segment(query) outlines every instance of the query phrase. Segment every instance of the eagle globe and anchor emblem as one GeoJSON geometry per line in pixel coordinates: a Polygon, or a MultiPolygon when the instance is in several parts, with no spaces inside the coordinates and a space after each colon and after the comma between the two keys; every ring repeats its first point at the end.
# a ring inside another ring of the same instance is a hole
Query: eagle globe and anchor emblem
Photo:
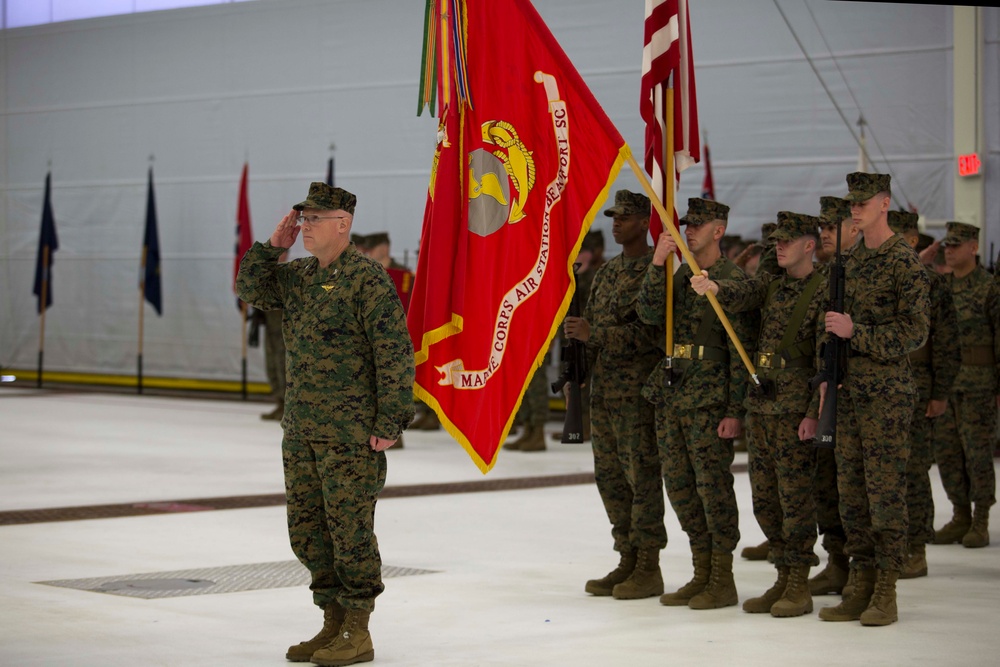
{"type": "Polygon", "coordinates": [[[532,154],[521,140],[515,128],[509,122],[492,120],[481,124],[482,141],[497,148],[479,148],[469,153],[469,204],[468,227],[471,232],[484,237],[501,229],[506,222],[517,223],[525,218],[524,210],[528,196],[535,183],[536,172],[532,154]]]}

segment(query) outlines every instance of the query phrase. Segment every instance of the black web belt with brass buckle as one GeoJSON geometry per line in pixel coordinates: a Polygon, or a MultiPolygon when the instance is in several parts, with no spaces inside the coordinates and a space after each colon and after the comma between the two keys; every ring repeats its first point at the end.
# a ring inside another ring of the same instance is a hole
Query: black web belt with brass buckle
{"type": "Polygon", "coordinates": [[[792,368],[807,368],[812,367],[813,363],[812,357],[802,356],[792,359],[787,359],[781,356],[777,353],[769,352],[761,352],[757,354],[757,369],[782,370],[792,368]]]}
{"type": "Polygon", "coordinates": [[[692,362],[698,360],[705,360],[721,362],[729,362],[729,356],[728,350],[724,349],[699,345],[683,344],[674,345],[673,364],[674,368],[684,369],[692,362]]]}

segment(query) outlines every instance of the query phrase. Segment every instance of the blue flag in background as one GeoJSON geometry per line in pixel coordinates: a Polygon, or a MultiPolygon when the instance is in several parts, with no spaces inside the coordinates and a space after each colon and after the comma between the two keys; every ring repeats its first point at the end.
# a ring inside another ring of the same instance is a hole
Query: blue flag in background
{"type": "Polygon", "coordinates": [[[40,237],[37,256],[33,292],[38,298],[36,311],[40,314],[52,304],[52,287],[51,272],[55,250],[59,249],[51,203],[51,172],[46,177],[40,237]]]}
{"type": "Polygon", "coordinates": [[[161,264],[157,225],[157,219],[152,168],[149,168],[149,174],[145,230],[143,243],[144,263],[144,297],[153,307],[158,315],[162,315],[161,272],[161,264]]]}

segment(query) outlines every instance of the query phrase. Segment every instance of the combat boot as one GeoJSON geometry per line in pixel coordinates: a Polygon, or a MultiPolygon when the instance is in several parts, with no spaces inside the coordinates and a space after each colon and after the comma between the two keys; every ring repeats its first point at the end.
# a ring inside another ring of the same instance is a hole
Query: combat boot
{"type": "Polygon", "coordinates": [[[662,595],[664,591],[664,586],[659,563],[660,548],[638,550],[634,571],[626,580],[613,587],[612,594],[615,599],[638,599],[662,595]]]}
{"type": "Polygon", "coordinates": [[[770,550],[769,545],[769,541],[767,540],[756,546],[745,547],[741,552],[741,557],[747,560],[754,561],[762,561],[768,559],[770,550]]]}
{"type": "Polygon", "coordinates": [[[710,578],[712,557],[710,552],[693,554],[694,575],[692,579],[675,592],[665,594],[660,597],[660,604],[667,606],[687,606],[691,599],[705,590],[710,578]]]}
{"type": "Polygon", "coordinates": [[[347,610],[338,635],[324,647],[316,650],[310,658],[313,663],[326,667],[349,665],[361,662],[366,662],[374,660],[374,652],[372,640],[368,628],[370,612],[357,610],[347,610]]]}
{"type": "Polygon", "coordinates": [[[764,592],[762,596],[748,599],[743,603],[742,610],[748,613],[766,613],[770,612],[772,607],[784,594],[788,582],[789,568],[783,566],[777,568],[778,576],[776,581],[771,588],[764,592]]]}
{"type": "Polygon", "coordinates": [[[860,616],[860,623],[865,626],[885,626],[897,621],[898,617],[896,595],[896,582],[899,574],[894,571],[878,570],[874,592],[867,608],[860,616]]]}
{"type": "Polygon", "coordinates": [[[733,554],[713,551],[711,556],[710,575],[708,584],[702,592],[691,598],[688,604],[688,608],[700,610],[721,608],[738,604],[738,593],[735,585],[732,568],[733,554]]]}
{"type": "Polygon", "coordinates": [[[544,426],[530,426],[525,437],[519,439],[519,445],[517,449],[522,452],[532,452],[545,451],[547,448],[545,440],[544,426]]]}
{"type": "Polygon", "coordinates": [[[909,551],[907,561],[904,565],[903,570],[898,577],[901,579],[908,579],[928,576],[928,570],[926,556],[926,547],[923,543],[918,545],[912,545],[909,551]]]}
{"type": "Polygon", "coordinates": [[[811,595],[841,594],[849,578],[849,558],[843,554],[830,553],[825,568],[808,582],[811,595]]]}
{"type": "Polygon", "coordinates": [[[990,542],[989,531],[989,507],[977,502],[970,529],[962,538],[962,544],[967,548],[979,548],[987,546],[990,542]]]}
{"type": "Polygon", "coordinates": [[[612,595],[615,585],[622,583],[631,575],[636,566],[637,558],[637,552],[633,550],[621,552],[618,566],[604,577],[587,581],[585,585],[585,591],[596,596],[608,596],[612,595]]]}
{"type": "Polygon", "coordinates": [[[310,661],[314,652],[330,643],[339,633],[346,611],[336,602],[324,608],[324,624],[319,633],[311,639],[290,647],[286,653],[286,660],[294,662],[306,662],[310,661]]]}
{"type": "Polygon", "coordinates": [[[853,590],[857,580],[858,569],[849,569],[848,579],[841,592],[842,599],[845,599],[851,596],[853,590]]]}
{"type": "Polygon", "coordinates": [[[789,568],[787,585],[782,596],[770,609],[771,615],[775,617],[795,617],[813,612],[813,601],[809,590],[808,577],[810,565],[789,568]]]}
{"type": "Polygon", "coordinates": [[[820,620],[835,622],[859,620],[871,601],[875,588],[875,580],[876,574],[874,569],[851,569],[854,575],[854,582],[849,595],[845,595],[841,603],[833,607],[827,607],[820,610],[819,615],[820,620]]]}
{"type": "Polygon", "coordinates": [[[966,505],[964,506],[954,506],[953,518],[944,526],[939,530],[935,532],[934,544],[949,544],[961,542],[965,534],[969,531],[972,521],[971,506],[966,505]]]}
{"type": "Polygon", "coordinates": [[[284,409],[284,401],[278,401],[276,406],[271,412],[260,415],[262,420],[268,420],[281,421],[283,417],[284,409]]]}
{"type": "Polygon", "coordinates": [[[502,448],[510,450],[520,450],[522,443],[527,439],[533,436],[534,427],[528,424],[525,428],[524,433],[519,437],[504,444],[502,448]]]}

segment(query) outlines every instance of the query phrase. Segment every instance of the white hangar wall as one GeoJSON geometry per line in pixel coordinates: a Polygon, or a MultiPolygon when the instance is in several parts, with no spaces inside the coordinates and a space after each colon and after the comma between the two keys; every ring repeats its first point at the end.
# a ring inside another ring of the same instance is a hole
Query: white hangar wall
{"type": "MultiPolygon", "coordinates": [[[[250,164],[250,203],[255,237],[264,240],[291,204],[302,199],[311,180],[323,180],[330,142],[336,143],[336,183],[358,194],[357,232],[389,231],[395,257],[414,263],[436,130],[434,118],[415,116],[424,4],[413,0],[263,0],[79,21],[0,31],[0,367],[33,369],[38,347],[38,320],[31,291],[45,174],[50,164],[60,248],[54,260],[54,302],[46,321],[46,370],[134,374],[137,349],[138,279],[149,157],[154,156],[163,281],[164,316],[146,310],[145,375],[238,380],[240,365],[240,323],[232,290],[234,227],[240,171],[245,160],[250,164]]],[[[779,0],[782,8],[851,126],[845,125],[772,0],[692,0],[691,9],[701,127],[708,132],[717,198],[731,206],[731,231],[751,238],[779,209],[817,213],[819,195],[845,193],[844,175],[856,168],[858,152],[850,129],[863,112],[875,170],[892,172],[896,198],[934,220],[950,219],[953,207],[951,8],[946,6],[779,0]]],[[[636,0],[536,0],[537,8],[638,157],[644,132],[638,112],[643,3],[636,0]]],[[[989,241],[1000,242],[998,93],[1000,10],[983,9],[986,203],[989,241]]],[[[684,172],[679,203],[700,193],[703,167],[684,172]]],[[[251,353],[251,379],[264,379],[260,351],[251,353]]],[[[615,188],[640,189],[631,172],[623,171],[615,188]]]]}

